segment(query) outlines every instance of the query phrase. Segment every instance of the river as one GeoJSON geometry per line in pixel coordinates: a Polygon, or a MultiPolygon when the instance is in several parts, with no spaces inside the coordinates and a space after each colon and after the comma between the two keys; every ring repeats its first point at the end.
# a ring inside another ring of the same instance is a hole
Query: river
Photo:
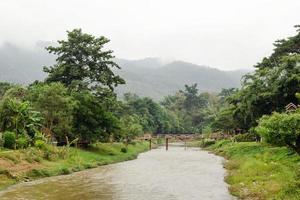
{"type": "Polygon", "coordinates": [[[196,148],[185,148],[181,146],[171,145],[168,152],[163,148],[155,149],[139,155],[138,159],[134,160],[100,167],[93,169],[75,173],[69,175],[46,178],[30,182],[18,184],[0,192],[0,199],[3,200],[197,200],[230,200],[235,199],[229,195],[227,186],[223,179],[226,172],[222,166],[223,159],[222,158],[196,148]]]}

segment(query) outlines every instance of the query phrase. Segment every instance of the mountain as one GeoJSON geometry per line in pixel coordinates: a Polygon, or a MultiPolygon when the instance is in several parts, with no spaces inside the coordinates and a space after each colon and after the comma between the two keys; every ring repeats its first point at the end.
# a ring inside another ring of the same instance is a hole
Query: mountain
{"type": "MultiPolygon", "coordinates": [[[[205,66],[196,65],[191,63],[180,61],[166,62],[156,58],[147,58],[143,59],[137,60],[115,59],[122,69],[114,71],[126,80],[126,85],[119,86],[116,90],[120,97],[121,95],[127,92],[137,93],[140,96],[147,96],[159,100],[168,94],[172,94],[180,89],[183,89],[185,84],[192,84],[197,83],[199,91],[204,92],[204,91],[217,92],[224,88],[239,87],[241,77],[249,71],[242,70],[228,71],[223,71],[205,66]]],[[[4,81],[23,84],[28,84],[36,80],[43,80],[47,75],[42,71],[42,67],[52,65],[55,61],[55,57],[49,54],[43,49],[44,43],[40,43],[31,49],[24,49],[11,44],[5,44],[0,49],[0,81],[4,81]]]]}
{"type": "Polygon", "coordinates": [[[53,64],[55,60],[55,57],[47,53],[42,47],[44,44],[39,43],[32,49],[24,49],[8,43],[5,43],[0,49],[0,81],[5,81],[14,83],[27,84],[32,82],[36,80],[41,80],[45,78],[46,74],[42,70],[43,66],[45,66],[53,64]]]}
{"type": "Polygon", "coordinates": [[[132,92],[137,94],[140,96],[149,96],[158,100],[167,95],[172,94],[180,89],[183,89],[185,84],[191,85],[192,84],[197,83],[200,92],[218,92],[223,88],[240,87],[240,81],[242,76],[250,71],[245,70],[223,71],[205,66],[196,65],[191,63],[180,61],[176,61],[164,64],[158,59],[154,58],[148,58],[141,60],[137,60],[131,61],[118,59],[117,61],[122,68],[119,73],[122,77],[126,80],[127,84],[117,88],[117,93],[122,94],[128,92],[132,92]]]}

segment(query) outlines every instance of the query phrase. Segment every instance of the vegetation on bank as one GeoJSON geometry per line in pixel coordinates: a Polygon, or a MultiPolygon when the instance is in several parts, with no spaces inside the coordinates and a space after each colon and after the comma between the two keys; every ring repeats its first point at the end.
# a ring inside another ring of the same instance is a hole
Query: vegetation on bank
{"type": "Polygon", "coordinates": [[[268,199],[277,200],[296,200],[300,199],[300,156],[294,151],[286,147],[275,147],[264,143],[250,142],[232,142],[228,140],[222,140],[208,146],[206,149],[224,157],[229,160],[225,164],[225,168],[229,171],[225,181],[230,185],[229,189],[232,194],[239,197],[240,199],[251,200],[264,200],[268,199]]]}
{"type": "Polygon", "coordinates": [[[68,174],[86,169],[108,164],[134,159],[136,158],[138,154],[149,149],[149,144],[146,142],[134,142],[126,147],[123,143],[95,143],[85,150],[77,148],[62,146],[64,147],[56,147],[48,145],[41,148],[30,147],[30,148],[18,150],[11,150],[5,149],[0,151],[0,190],[10,185],[20,182],[33,180],[38,178],[68,174]]]}

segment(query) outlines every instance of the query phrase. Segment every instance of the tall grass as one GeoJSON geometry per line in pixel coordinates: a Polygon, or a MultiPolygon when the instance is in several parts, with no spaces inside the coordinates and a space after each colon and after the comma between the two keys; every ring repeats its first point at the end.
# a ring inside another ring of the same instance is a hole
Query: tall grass
{"type": "Polygon", "coordinates": [[[225,166],[228,171],[228,175],[225,180],[230,184],[230,190],[233,195],[237,196],[241,199],[254,200],[262,200],[266,199],[279,200],[300,200],[300,156],[288,148],[282,147],[274,147],[266,144],[251,142],[240,142],[221,141],[207,148],[214,152],[227,158],[229,160],[225,164],[225,166]]]}

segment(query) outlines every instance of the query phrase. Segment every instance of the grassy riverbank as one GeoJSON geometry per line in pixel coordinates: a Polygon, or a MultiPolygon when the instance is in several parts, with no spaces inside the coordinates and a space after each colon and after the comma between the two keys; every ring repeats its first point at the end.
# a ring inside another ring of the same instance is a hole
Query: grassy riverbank
{"type": "Polygon", "coordinates": [[[39,178],[72,173],[78,171],[99,166],[128,160],[135,159],[139,153],[146,151],[148,148],[148,143],[138,142],[133,145],[128,145],[127,152],[124,152],[124,145],[120,143],[115,143],[111,144],[107,143],[101,143],[92,145],[88,150],[84,150],[76,148],[56,147],[49,146],[43,149],[31,148],[20,150],[4,150],[0,151],[0,190],[10,185],[23,181],[28,181],[39,178]]]}
{"type": "Polygon", "coordinates": [[[279,200],[300,200],[300,156],[285,147],[274,147],[266,144],[251,142],[245,142],[241,143],[226,141],[221,141],[206,148],[212,151],[219,155],[223,156],[229,160],[226,162],[225,167],[228,171],[228,176],[226,177],[226,181],[230,186],[230,192],[241,199],[254,200],[262,200],[266,199],[279,200]]]}

